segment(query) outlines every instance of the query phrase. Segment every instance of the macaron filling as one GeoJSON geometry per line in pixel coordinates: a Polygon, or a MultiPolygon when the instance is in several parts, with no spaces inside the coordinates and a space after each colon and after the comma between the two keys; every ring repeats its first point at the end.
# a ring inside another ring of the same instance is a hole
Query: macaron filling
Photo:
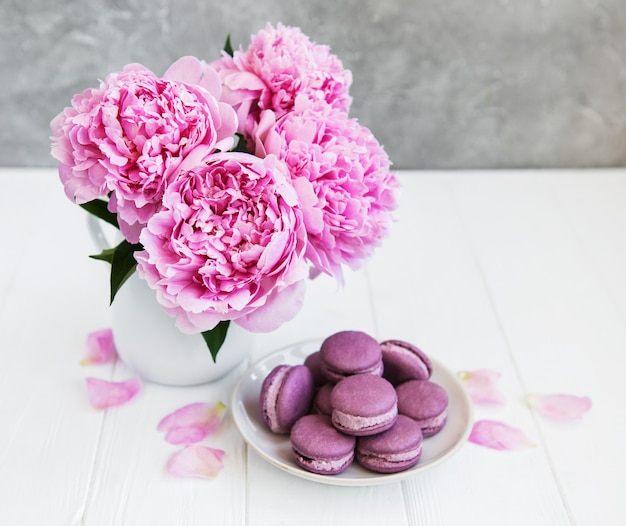
{"type": "Polygon", "coordinates": [[[447,419],[447,408],[441,413],[429,418],[415,419],[420,425],[423,431],[425,436],[432,434],[437,431],[446,423],[447,419]]]}
{"type": "Polygon", "coordinates": [[[378,453],[365,451],[361,449],[357,450],[357,460],[370,463],[376,463],[376,461],[384,461],[385,464],[394,463],[405,463],[421,456],[422,448],[421,442],[417,447],[406,451],[395,453],[378,453]]]}
{"type": "Polygon", "coordinates": [[[281,385],[285,376],[289,370],[289,367],[285,366],[277,370],[273,377],[270,380],[266,393],[265,403],[263,409],[266,416],[268,425],[272,431],[277,431],[280,427],[278,420],[277,407],[277,401],[281,385]]]}
{"type": "Polygon", "coordinates": [[[337,382],[346,377],[355,374],[368,374],[376,376],[382,376],[384,366],[382,360],[381,360],[374,365],[368,368],[361,370],[348,372],[336,370],[330,367],[326,364],[322,364],[322,369],[326,374],[327,377],[333,381],[337,382]]]}
{"type": "Polygon", "coordinates": [[[351,452],[342,457],[335,459],[329,459],[325,460],[321,459],[313,459],[303,454],[294,447],[292,449],[296,461],[303,467],[311,472],[326,473],[338,473],[345,470],[350,466],[354,459],[354,453],[351,452]]]}
{"type": "Polygon", "coordinates": [[[420,369],[420,373],[424,379],[430,377],[430,371],[422,359],[414,352],[398,344],[391,344],[383,346],[383,360],[386,354],[396,355],[400,357],[405,357],[411,361],[412,366],[420,369]]]}
{"type": "Polygon", "coordinates": [[[387,423],[391,424],[396,420],[398,413],[396,404],[392,408],[385,412],[374,416],[362,416],[349,414],[333,408],[332,417],[332,422],[337,428],[348,431],[359,431],[366,430],[370,428],[374,428],[387,423]]]}

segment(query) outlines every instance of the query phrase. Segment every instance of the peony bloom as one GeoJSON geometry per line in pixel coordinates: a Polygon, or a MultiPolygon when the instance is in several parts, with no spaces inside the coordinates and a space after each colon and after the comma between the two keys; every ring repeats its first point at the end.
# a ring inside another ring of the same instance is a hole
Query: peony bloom
{"type": "Polygon", "coordinates": [[[289,166],[293,184],[301,201],[309,240],[306,257],[315,268],[341,280],[343,263],[355,270],[370,255],[387,233],[392,221],[392,213],[397,205],[397,180],[391,172],[389,158],[370,131],[346,114],[323,103],[311,103],[299,98],[293,111],[276,120],[272,112],[265,112],[255,133],[257,155],[275,154],[289,166]]]}
{"type": "Polygon", "coordinates": [[[129,241],[137,242],[139,230],[159,208],[165,188],[176,176],[184,160],[197,148],[204,154],[231,147],[237,126],[236,115],[228,105],[218,102],[220,88],[214,71],[212,79],[207,66],[190,57],[186,57],[169,69],[169,79],[160,79],[148,69],[138,64],[127,65],[122,72],[110,74],[98,89],[87,90],[73,99],[72,104],[52,121],[53,139],[52,154],[59,162],[59,172],[67,196],[80,204],[112,192],[110,210],[117,213],[123,232],[129,241]],[[187,79],[198,79],[197,86],[174,79],[178,74],[187,79]],[[192,66],[193,61],[197,62],[195,73],[192,66]]]}
{"type": "Polygon", "coordinates": [[[72,98],[71,106],[66,108],[51,121],[51,128],[53,133],[51,154],[59,163],[59,175],[64,187],[67,197],[78,203],[84,203],[103,196],[107,194],[106,179],[107,170],[102,162],[105,156],[100,150],[98,145],[91,136],[91,127],[93,122],[101,122],[101,110],[100,103],[104,95],[105,89],[102,85],[99,89],[88,89],[72,98]]]}
{"type": "Polygon", "coordinates": [[[306,233],[296,193],[289,182],[285,165],[273,156],[263,159],[244,153],[225,152],[207,156],[203,163],[183,173],[165,191],[162,210],[150,219],[140,238],[145,250],[135,254],[140,274],[157,293],[157,299],[167,312],[176,317],[176,324],[182,332],[191,333],[209,330],[222,320],[234,320],[250,330],[271,331],[295,315],[302,301],[302,283],[307,271],[303,258],[306,245],[306,233]]]}
{"type": "Polygon", "coordinates": [[[311,101],[323,100],[333,107],[347,113],[351,104],[349,90],[352,80],[351,72],[343,68],[341,61],[331,52],[328,46],[314,44],[299,28],[286,26],[279,23],[275,29],[271,24],[253,36],[247,51],[239,50],[234,52],[233,57],[226,55],[211,64],[218,72],[224,85],[223,99],[236,109],[240,122],[239,131],[246,135],[258,120],[261,110],[272,110],[278,117],[293,110],[297,96],[302,96],[311,101]]]}

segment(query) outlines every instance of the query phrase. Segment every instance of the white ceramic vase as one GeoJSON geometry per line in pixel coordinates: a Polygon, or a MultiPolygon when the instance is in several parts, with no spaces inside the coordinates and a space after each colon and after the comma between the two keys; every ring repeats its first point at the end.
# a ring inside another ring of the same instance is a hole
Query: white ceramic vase
{"type": "Polygon", "coordinates": [[[118,291],[111,307],[113,336],[121,360],[138,375],[144,379],[158,383],[179,386],[187,386],[210,382],[221,378],[246,359],[251,351],[253,334],[233,323],[230,324],[226,338],[214,362],[206,343],[200,334],[187,335],[181,332],[175,325],[175,320],[166,313],[156,300],[156,294],[135,272],[118,291]]]}
{"type": "MultiPolygon", "coordinates": [[[[120,288],[111,306],[113,335],[118,353],[122,361],[141,378],[157,383],[175,386],[191,386],[218,380],[246,360],[252,350],[253,334],[234,323],[230,324],[226,338],[214,362],[210,352],[201,334],[188,335],[181,332],[175,325],[175,319],[167,314],[156,300],[156,293],[135,272],[120,288]]],[[[95,218],[89,216],[88,225],[95,244],[101,249],[111,246],[95,218]]]]}

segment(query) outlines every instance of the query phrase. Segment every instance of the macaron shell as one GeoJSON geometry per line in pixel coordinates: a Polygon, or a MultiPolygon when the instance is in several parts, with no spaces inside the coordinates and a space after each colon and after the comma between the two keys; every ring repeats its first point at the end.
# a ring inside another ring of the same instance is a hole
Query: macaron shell
{"type": "Polygon", "coordinates": [[[320,349],[322,366],[322,370],[329,380],[336,382],[340,380],[346,375],[357,374],[366,372],[380,376],[382,372],[382,352],[379,344],[374,338],[361,331],[340,331],[326,338],[322,343],[320,349]]]}
{"type": "Polygon", "coordinates": [[[324,363],[321,364],[321,371],[327,381],[336,383],[349,376],[356,374],[369,374],[375,376],[382,376],[384,368],[382,359],[371,367],[363,369],[351,371],[352,372],[341,372],[331,369],[324,363]]]}
{"type": "Polygon", "coordinates": [[[308,471],[321,474],[337,474],[344,471],[353,463],[356,439],[340,432],[332,425],[330,417],[326,415],[311,414],[302,417],[293,425],[290,438],[293,457],[297,464],[308,471]]]}
{"type": "Polygon", "coordinates": [[[429,379],[432,373],[432,365],[428,356],[417,347],[411,343],[399,340],[386,340],[380,344],[382,353],[384,368],[383,376],[394,385],[399,385],[399,384],[412,379],[423,380],[429,379]]]}
{"type": "Polygon", "coordinates": [[[319,414],[324,414],[330,416],[332,412],[332,408],[330,396],[335,384],[327,383],[320,387],[314,396],[313,405],[313,411],[319,414]]]}
{"type": "Polygon", "coordinates": [[[304,361],[304,365],[308,367],[312,374],[315,386],[320,387],[326,383],[327,379],[322,371],[321,366],[321,354],[319,350],[307,356],[304,361]]]}
{"type": "Polygon", "coordinates": [[[396,387],[396,391],[398,398],[398,410],[399,414],[405,415],[416,421],[422,428],[424,437],[434,435],[443,428],[447,420],[447,411],[449,400],[448,395],[444,388],[437,384],[429,380],[410,380],[396,387]]]}
{"type": "Polygon", "coordinates": [[[373,471],[383,473],[394,473],[406,470],[417,464],[421,456],[423,435],[419,424],[410,418],[400,414],[395,424],[388,430],[372,436],[358,438],[356,449],[356,459],[363,466],[373,471]]]}
{"type": "Polygon", "coordinates": [[[395,390],[391,384],[381,377],[364,374],[360,374],[347,377],[335,385],[331,392],[330,398],[332,409],[331,417],[333,424],[342,432],[357,436],[365,436],[381,432],[391,427],[397,418],[397,396],[395,390]]]}
{"type": "Polygon", "coordinates": [[[289,433],[295,422],[310,411],[314,394],[314,385],[312,375],[309,369],[303,365],[280,365],[275,367],[265,379],[262,385],[259,401],[260,416],[273,433],[284,434],[289,433]]]}

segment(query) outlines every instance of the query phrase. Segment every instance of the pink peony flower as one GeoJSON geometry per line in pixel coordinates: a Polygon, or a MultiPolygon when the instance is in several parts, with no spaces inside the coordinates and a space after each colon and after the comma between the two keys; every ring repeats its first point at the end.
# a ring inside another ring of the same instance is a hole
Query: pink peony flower
{"type": "Polygon", "coordinates": [[[166,311],[177,318],[176,324],[185,334],[210,330],[221,320],[235,320],[245,327],[268,332],[294,316],[302,300],[302,290],[299,283],[306,275],[307,270],[303,258],[306,245],[306,233],[295,189],[289,184],[286,166],[272,155],[264,159],[243,153],[224,152],[208,156],[202,164],[181,174],[165,191],[162,210],[150,219],[140,238],[145,250],[135,254],[140,274],[157,293],[157,298],[166,311]],[[260,328],[254,319],[258,316],[264,320],[260,328]],[[289,309],[284,305],[283,300],[289,302],[289,309]],[[301,293],[292,294],[295,287],[301,293]]]}
{"type": "Polygon", "coordinates": [[[258,120],[260,111],[270,109],[279,117],[292,110],[299,95],[313,101],[321,100],[344,112],[348,112],[351,102],[349,90],[352,80],[351,72],[343,68],[341,61],[331,52],[328,46],[315,44],[299,28],[286,26],[279,23],[275,29],[271,24],[253,36],[247,51],[239,50],[234,52],[233,57],[226,55],[211,64],[218,72],[224,85],[223,100],[234,106],[240,120],[240,132],[246,135],[258,120]]]}
{"type": "Polygon", "coordinates": [[[72,98],[71,106],[66,108],[51,121],[51,128],[53,132],[51,154],[59,163],[59,175],[64,187],[67,197],[78,203],[84,203],[103,196],[107,194],[106,181],[107,168],[101,163],[105,156],[90,136],[90,127],[92,123],[101,119],[99,114],[101,110],[100,104],[106,88],[102,85],[99,89],[88,89],[72,98]]]}
{"type": "Polygon", "coordinates": [[[204,155],[220,149],[228,149],[232,146],[234,133],[237,127],[236,116],[229,106],[216,100],[220,95],[219,85],[210,75],[208,67],[196,59],[186,57],[168,69],[169,79],[160,79],[148,69],[138,64],[127,65],[122,72],[110,74],[98,89],[87,90],[73,99],[71,107],[67,108],[52,121],[53,139],[52,154],[59,162],[59,173],[69,198],[79,203],[101,197],[112,191],[110,209],[117,214],[123,232],[129,241],[137,242],[139,230],[159,208],[164,189],[176,176],[185,158],[198,148],[204,155]],[[197,79],[197,86],[174,80],[177,76],[189,80],[197,79]]]}
{"type": "Polygon", "coordinates": [[[289,166],[293,184],[301,201],[309,240],[306,256],[315,268],[341,280],[343,263],[356,270],[387,234],[392,221],[392,213],[397,205],[397,180],[391,172],[389,158],[370,131],[346,114],[323,103],[311,103],[299,98],[293,111],[276,120],[273,112],[264,112],[255,133],[257,155],[275,154],[289,166]]]}

